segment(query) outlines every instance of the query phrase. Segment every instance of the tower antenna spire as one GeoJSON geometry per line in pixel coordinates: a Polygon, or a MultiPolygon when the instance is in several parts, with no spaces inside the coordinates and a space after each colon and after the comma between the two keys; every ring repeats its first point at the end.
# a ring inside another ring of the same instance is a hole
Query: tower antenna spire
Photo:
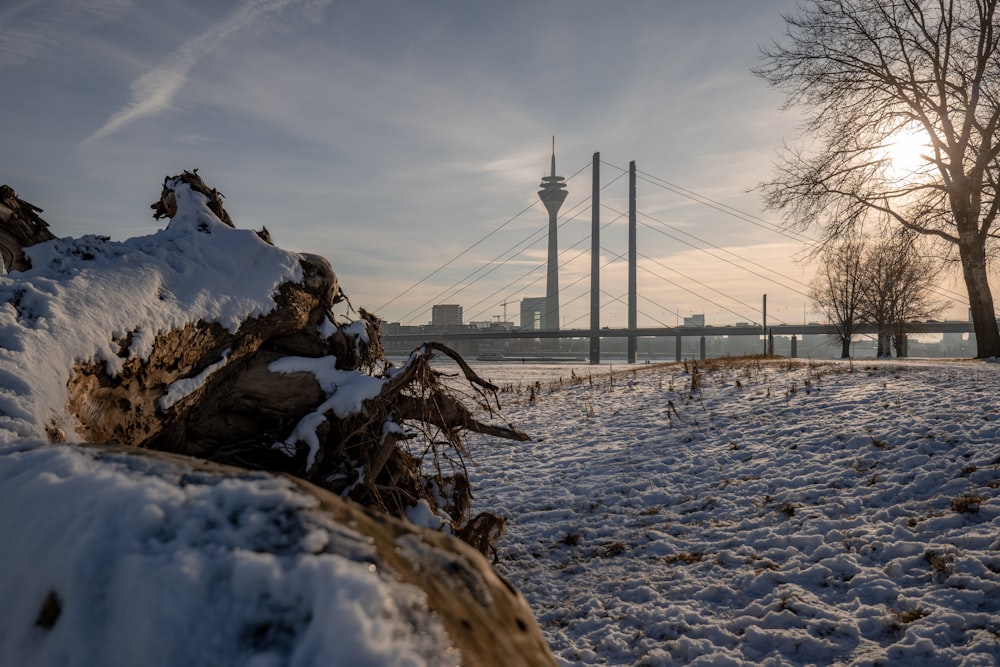
{"type": "Polygon", "coordinates": [[[553,134],[552,139],[552,146],[551,169],[551,176],[554,177],[556,176],[555,159],[555,138],[553,134]]]}

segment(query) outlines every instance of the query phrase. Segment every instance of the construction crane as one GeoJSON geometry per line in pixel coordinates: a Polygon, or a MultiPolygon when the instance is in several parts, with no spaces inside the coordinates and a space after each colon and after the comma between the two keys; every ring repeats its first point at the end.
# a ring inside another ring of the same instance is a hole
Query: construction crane
{"type": "Polygon", "coordinates": [[[507,323],[507,308],[506,310],[507,305],[515,302],[506,301],[506,300],[500,304],[503,308],[503,318],[502,323],[505,324],[507,323]]]}

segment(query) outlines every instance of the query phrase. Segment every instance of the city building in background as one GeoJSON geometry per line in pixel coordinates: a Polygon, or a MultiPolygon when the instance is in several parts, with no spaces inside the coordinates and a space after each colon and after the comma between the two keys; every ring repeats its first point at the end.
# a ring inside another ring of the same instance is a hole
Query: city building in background
{"type": "Polygon", "coordinates": [[[463,323],[463,309],[461,305],[453,304],[441,304],[432,306],[432,317],[431,326],[437,327],[461,326],[463,323]]]}
{"type": "Polygon", "coordinates": [[[694,314],[689,317],[683,317],[683,326],[688,327],[705,327],[705,314],[694,314]]]}
{"type": "Polygon", "coordinates": [[[546,311],[546,297],[525,297],[520,303],[520,324],[519,328],[522,330],[540,330],[544,327],[546,311]]]}

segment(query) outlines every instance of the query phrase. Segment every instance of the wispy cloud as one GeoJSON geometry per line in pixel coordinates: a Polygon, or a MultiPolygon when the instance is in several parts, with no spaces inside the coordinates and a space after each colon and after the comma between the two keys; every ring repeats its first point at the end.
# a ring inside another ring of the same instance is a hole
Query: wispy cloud
{"type": "Polygon", "coordinates": [[[132,4],[131,0],[94,0],[87,2],[79,2],[72,0],[25,0],[0,8],[0,69],[20,65],[39,57],[65,41],[71,35],[96,25],[113,21],[132,4]]]}
{"type": "Polygon", "coordinates": [[[294,5],[299,6],[309,20],[315,21],[330,0],[248,0],[222,21],[210,26],[201,33],[185,41],[159,65],[130,84],[131,95],[129,101],[120,109],[112,114],[100,128],[83,140],[82,145],[93,143],[111,135],[136,120],[168,109],[186,81],[193,67],[201,60],[219,50],[228,38],[259,23],[264,19],[294,5]]]}

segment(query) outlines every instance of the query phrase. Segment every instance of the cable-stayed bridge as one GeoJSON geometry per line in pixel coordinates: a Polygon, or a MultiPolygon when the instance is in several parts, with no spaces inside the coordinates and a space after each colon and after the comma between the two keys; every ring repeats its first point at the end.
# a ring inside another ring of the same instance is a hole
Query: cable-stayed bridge
{"type": "MultiPolygon", "coordinates": [[[[795,356],[796,337],[837,333],[830,324],[792,324],[775,317],[768,323],[766,294],[760,311],[719,288],[637,251],[637,230],[659,234],[684,247],[751,276],[751,280],[777,285],[809,301],[809,287],[797,279],[636,208],[636,182],[666,191],[711,210],[795,242],[805,248],[817,242],[804,235],[637,169],[633,161],[627,170],[603,161],[596,152],[591,163],[578,169],[567,180],[557,176],[553,151],[551,175],[543,177],[539,197],[549,215],[548,226],[538,229],[402,316],[402,322],[426,314],[433,304],[453,303],[509,263],[524,262],[525,252],[542,241],[548,240],[548,260],[507,282],[471,305],[470,322],[501,305],[504,309],[504,325],[475,329],[465,325],[428,328],[391,326],[384,329],[383,338],[388,345],[412,344],[431,338],[443,341],[481,341],[490,341],[519,340],[550,341],[549,349],[558,350],[561,341],[588,339],[590,363],[599,363],[601,339],[626,338],[628,362],[635,362],[638,339],[674,337],[679,360],[683,338],[700,338],[703,357],[706,337],[753,336],[764,339],[762,352],[774,352],[770,337],[791,337],[791,355],[795,356]],[[678,322],[681,314],[638,293],[637,274],[641,269],[646,280],[660,281],[745,321],[731,326],[670,326],[649,312],[672,313],[678,322]],[[590,281],[589,327],[573,326],[582,316],[559,325],[559,298],[587,277],[590,281]],[[506,326],[506,306],[544,277],[546,281],[546,298],[534,300],[544,305],[532,321],[521,321],[519,326],[506,326]],[[556,233],[586,211],[588,203],[591,214],[591,235],[559,252],[556,233]],[[592,178],[591,194],[572,205],[559,221],[558,211],[566,197],[565,182],[587,171],[589,166],[592,178]],[[628,289],[625,295],[615,295],[600,287],[601,270],[617,262],[628,262],[628,289]],[[626,217],[628,222],[629,248],[627,254],[609,250],[601,244],[601,232],[626,217]],[[560,288],[557,271],[587,254],[588,249],[579,247],[589,239],[590,273],[560,288]],[[601,202],[601,192],[628,176],[629,205],[626,213],[601,202]],[[627,306],[627,326],[601,327],[602,296],[604,301],[627,306]],[[639,298],[646,303],[642,315],[655,324],[639,327],[637,321],[639,298]],[[601,166],[609,167],[614,177],[602,185],[600,178],[601,166]]],[[[536,206],[538,202],[526,207],[382,306],[381,310],[421,286],[472,251],[536,206]]],[[[914,322],[904,328],[907,333],[971,333],[970,322],[914,322]]],[[[966,296],[938,287],[938,296],[963,304],[966,296]]],[[[863,327],[857,332],[863,335],[875,333],[873,327],[863,327]]]]}
{"type": "MultiPolygon", "coordinates": [[[[797,357],[798,341],[807,336],[836,335],[836,327],[829,324],[777,324],[764,330],[760,326],[749,325],[615,328],[603,327],[597,331],[597,339],[615,339],[670,338],[674,339],[675,359],[680,362],[685,339],[698,339],[701,359],[706,357],[706,338],[744,336],[764,339],[756,352],[770,354],[776,353],[774,339],[789,339],[787,349],[777,351],[792,357],[797,357]]],[[[588,329],[537,330],[508,330],[456,330],[440,330],[406,333],[391,333],[383,335],[384,343],[401,345],[409,349],[431,339],[447,343],[476,341],[481,342],[516,340],[592,339],[592,332],[588,329]]],[[[972,323],[963,321],[913,322],[903,326],[906,334],[973,333],[972,323]]],[[[873,325],[860,325],[855,333],[861,336],[873,336],[878,333],[873,325]]],[[[628,348],[627,363],[636,363],[638,346],[628,348]]],[[[587,358],[590,363],[600,363],[600,356],[587,358]]]]}

